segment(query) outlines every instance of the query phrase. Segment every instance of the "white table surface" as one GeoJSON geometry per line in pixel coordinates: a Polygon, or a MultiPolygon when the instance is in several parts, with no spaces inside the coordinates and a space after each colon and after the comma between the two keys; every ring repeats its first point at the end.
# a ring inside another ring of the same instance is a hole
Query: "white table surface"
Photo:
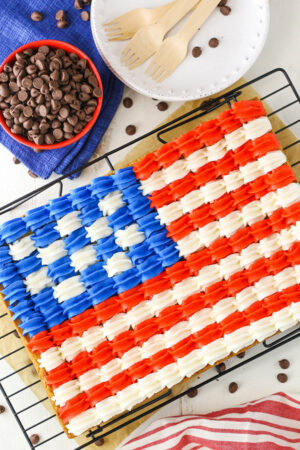
{"type": "MultiPolygon", "coordinates": [[[[300,392],[300,373],[299,340],[296,340],[269,355],[230,374],[202,389],[194,399],[184,398],[157,413],[159,417],[178,414],[203,413],[253,399],[283,390],[287,392],[300,392]],[[278,361],[284,357],[290,360],[291,366],[286,372],[289,378],[287,384],[281,384],[276,380],[276,375],[283,370],[279,368],[278,361]],[[232,381],[236,381],[240,387],[235,394],[228,393],[228,384],[232,381]]],[[[282,67],[286,69],[299,92],[300,92],[300,72],[299,55],[300,29],[299,25],[300,9],[300,0],[270,0],[271,6],[271,21],[269,35],[263,51],[258,59],[246,76],[249,80],[265,72],[277,67],[282,67]]],[[[134,137],[142,134],[152,129],[180,106],[180,103],[169,103],[168,111],[162,112],[156,108],[156,102],[149,98],[145,98],[125,87],[124,95],[133,98],[134,104],[131,109],[125,109],[121,104],[114,119],[96,153],[100,155],[130,140],[125,131],[126,126],[130,124],[136,125],[137,133],[134,137]]],[[[0,151],[0,177],[1,181],[0,200],[1,205],[44,184],[44,180],[30,178],[24,165],[14,165],[9,151],[2,147],[0,151]]],[[[5,413],[0,415],[0,424],[1,448],[8,450],[25,450],[27,445],[10,411],[6,409],[5,413]]],[[[65,192],[70,189],[87,183],[94,177],[104,173],[108,168],[96,166],[84,171],[79,179],[66,182],[65,192]]],[[[30,207],[34,207],[42,204],[52,197],[57,196],[57,188],[48,191],[26,205],[5,216],[6,220],[17,216],[30,207]]],[[[63,436],[40,447],[44,450],[52,450],[64,447],[65,450],[74,449],[77,445],[63,436]]],[[[14,377],[14,388],[22,388],[22,382],[14,377]]],[[[0,375],[6,373],[10,369],[0,364],[0,375]]],[[[32,431],[43,435],[43,427],[32,431]]],[[[55,430],[60,431],[59,427],[54,423],[50,425],[55,430]]],[[[0,404],[5,405],[5,400],[0,396],[0,404]]],[[[234,1],[249,1],[247,0],[229,0],[233,6],[234,1]]],[[[228,365],[233,364],[237,361],[234,357],[228,365]]],[[[24,399],[24,403],[28,404],[28,398],[24,399]]],[[[246,356],[252,355],[252,349],[246,356]]]]}

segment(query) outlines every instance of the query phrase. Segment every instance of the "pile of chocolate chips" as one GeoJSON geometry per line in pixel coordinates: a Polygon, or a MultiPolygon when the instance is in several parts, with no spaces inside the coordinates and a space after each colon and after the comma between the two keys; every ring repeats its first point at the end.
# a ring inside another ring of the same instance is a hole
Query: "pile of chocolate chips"
{"type": "Polygon", "coordinates": [[[61,49],[55,49],[44,45],[36,49],[28,49],[16,54],[16,58],[14,64],[6,64],[0,76],[0,106],[7,125],[13,133],[22,136],[38,145],[50,145],[64,140],[71,139],[83,129],[92,118],[98,103],[98,97],[102,97],[102,92],[99,87],[97,79],[89,67],[86,59],[80,59],[76,53],[68,53],[61,49]]]}

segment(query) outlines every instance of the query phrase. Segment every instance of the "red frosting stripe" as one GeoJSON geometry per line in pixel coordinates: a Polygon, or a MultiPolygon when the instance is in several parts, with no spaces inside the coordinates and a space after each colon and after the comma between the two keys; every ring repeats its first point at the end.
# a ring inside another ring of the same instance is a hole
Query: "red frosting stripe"
{"type": "Polygon", "coordinates": [[[275,312],[289,305],[300,301],[300,285],[295,285],[253,304],[242,312],[236,311],[218,323],[211,324],[199,331],[187,337],[168,349],[161,350],[149,358],[144,359],[116,375],[109,381],[100,383],[87,391],[80,394],[68,401],[64,406],[59,408],[59,415],[65,423],[73,417],[106,398],[117,393],[149,374],[157,371],[175,362],[178,358],[182,358],[197,348],[201,348],[233,332],[242,327],[248,326],[252,323],[256,322],[271,315],[275,312]]]}
{"type": "MultiPolygon", "coordinates": [[[[126,312],[134,306],[158,293],[171,288],[177,283],[193,275],[197,275],[200,269],[210,264],[218,262],[229,254],[238,252],[252,244],[286,227],[294,224],[300,220],[300,202],[279,211],[281,219],[278,223],[278,214],[276,210],[269,218],[264,219],[238,231],[229,238],[221,238],[217,240],[207,248],[194,253],[188,256],[185,261],[181,261],[166,269],[163,273],[132,289],[99,304],[83,313],[76,316],[70,321],[66,321],[59,325],[50,329],[49,332],[43,331],[34,336],[30,341],[29,345],[31,350],[41,353],[55,345],[60,345],[66,339],[75,335],[81,335],[89,326],[90,322],[86,322],[87,318],[92,317],[94,313],[97,318],[97,324],[103,323],[111,318],[116,312],[126,312]],[[82,318],[88,327],[84,330],[80,323],[82,318]],[[74,328],[74,323],[79,325],[74,328]]],[[[233,274],[226,282],[219,282],[207,288],[206,292],[209,296],[213,295],[211,302],[212,304],[229,295],[229,288],[232,295],[248,285],[248,279],[244,273],[233,274]]],[[[283,268],[286,261],[284,252],[278,252],[269,259],[271,268],[278,272],[283,268]]],[[[294,244],[289,250],[290,254],[289,263],[300,264],[300,250],[298,254],[298,244],[294,244]]],[[[126,335],[126,348],[130,349],[129,335],[126,335]]],[[[101,354],[97,353],[98,357],[102,360],[101,354]]],[[[253,266],[258,270],[259,266],[253,266]]]]}
{"type": "Polygon", "coordinates": [[[186,157],[195,151],[205,146],[210,146],[221,140],[225,135],[230,133],[240,127],[245,123],[262,116],[267,115],[262,105],[259,101],[241,101],[235,103],[230,110],[220,114],[218,118],[201,124],[196,128],[184,134],[173,142],[165,144],[155,152],[148,154],[139,161],[133,165],[133,169],[138,179],[145,180],[149,178],[155,171],[168,167],[181,157],[186,157]]]}

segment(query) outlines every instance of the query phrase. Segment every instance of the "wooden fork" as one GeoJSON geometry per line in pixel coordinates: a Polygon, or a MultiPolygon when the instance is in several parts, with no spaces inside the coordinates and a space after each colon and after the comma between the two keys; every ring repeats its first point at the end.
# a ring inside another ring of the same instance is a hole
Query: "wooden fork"
{"type": "Polygon", "coordinates": [[[144,26],[150,25],[154,23],[168,11],[177,0],[175,0],[155,9],[138,8],[128,12],[122,15],[103,25],[110,41],[114,41],[125,40],[132,38],[137,31],[144,26]]]}
{"type": "Polygon", "coordinates": [[[178,33],[166,39],[165,40],[162,45],[154,56],[146,71],[149,75],[151,77],[158,82],[162,82],[166,78],[179,66],[186,56],[189,42],[199,28],[218,5],[219,0],[202,0],[198,6],[185,23],[178,33]]]}
{"type": "Polygon", "coordinates": [[[122,63],[132,69],[140,65],[154,54],[160,47],[167,32],[184,16],[192,9],[199,0],[177,0],[172,6],[161,18],[157,23],[143,27],[138,31],[123,50],[121,59],[122,63]]]}

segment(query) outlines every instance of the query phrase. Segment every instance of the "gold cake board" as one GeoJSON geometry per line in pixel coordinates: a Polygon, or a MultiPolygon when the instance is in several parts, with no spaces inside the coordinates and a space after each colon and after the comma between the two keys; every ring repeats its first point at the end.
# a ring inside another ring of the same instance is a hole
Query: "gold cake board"
{"type": "MultiPolygon", "coordinates": [[[[146,154],[155,150],[160,146],[155,134],[145,139],[130,151],[126,157],[116,165],[116,169],[129,165],[146,154]]],[[[119,430],[106,438],[104,444],[101,448],[104,450],[113,450],[135,429],[151,416],[148,415],[143,418],[119,430]]],[[[15,370],[32,363],[25,349],[24,349],[6,358],[7,363],[15,370]]],[[[5,339],[0,339],[0,354],[5,355],[15,350],[22,342],[12,334],[5,339]]],[[[169,122],[201,105],[204,99],[195,101],[187,102],[167,118],[162,124],[169,122]]],[[[200,124],[201,120],[197,119],[169,132],[163,137],[167,140],[170,141],[189,130],[200,124]]],[[[38,380],[36,372],[33,366],[18,373],[24,383],[28,385],[38,380]]],[[[300,143],[285,151],[290,164],[292,164],[300,159],[300,143]]],[[[288,128],[280,134],[280,143],[283,148],[296,138],[288,128]]],[[[183,381],[171,389],[174,395],[188,388],[199,374],[194,377],[183,381]]],[[[247,86],[238,98],[240,100],[247,100],[260,96],[251,86],[247,86]]],[[[38,399],[46,398],[41,382],[31,387],[31,389],[38,399]]],[[[1,336],[9,332],[13,329],[13,325],[8,315],[6,319],[2,319],[3,328],[1,330],[1,336]]],[[[283,123],[275,113],[270,119],[274,130],[284,127],[283,123]]],[[[216,112],[214,111],[205,115],[203,120],[207,121],[216,117],[216,112]]],[[[85,436],[76,438],[77,445],[81,445],[87,442],[85,436]]],[[[42,403],[53,415],[53,410],[48,399],[42,403]]],[[[300,163],[294,169],[298,180],[300,180],[300,163]]],[[[242,79],[231,86],[230,90],[239,86],[246,81],[242,79]]],[[[263,103],[268,114],[272,111],[266,102],[263,103]]],[[[0,304],[0,315],[6,312],[3,304],[0,304]]],[[[218,113],[229,108],[227,105],[218,108],[218,113]]],[[[100,448],[94,444],[90,444],[89,449],[95,450],[100,448]]],[[[134,415],[122,421],[130,420],[134,415]]],[[[218,94],[218,96],[227,91],[225,90],[218,94]]],[[[53,440],[54,448],[56,448],[55,440],[53,440]]],[[[106,433],[110,428],[105,428],[106,433]]],[[[33,428],[32,433],[36,432],[33,428]]],[[[119,425],[119,422],[114,425],[119,425]]]]}

